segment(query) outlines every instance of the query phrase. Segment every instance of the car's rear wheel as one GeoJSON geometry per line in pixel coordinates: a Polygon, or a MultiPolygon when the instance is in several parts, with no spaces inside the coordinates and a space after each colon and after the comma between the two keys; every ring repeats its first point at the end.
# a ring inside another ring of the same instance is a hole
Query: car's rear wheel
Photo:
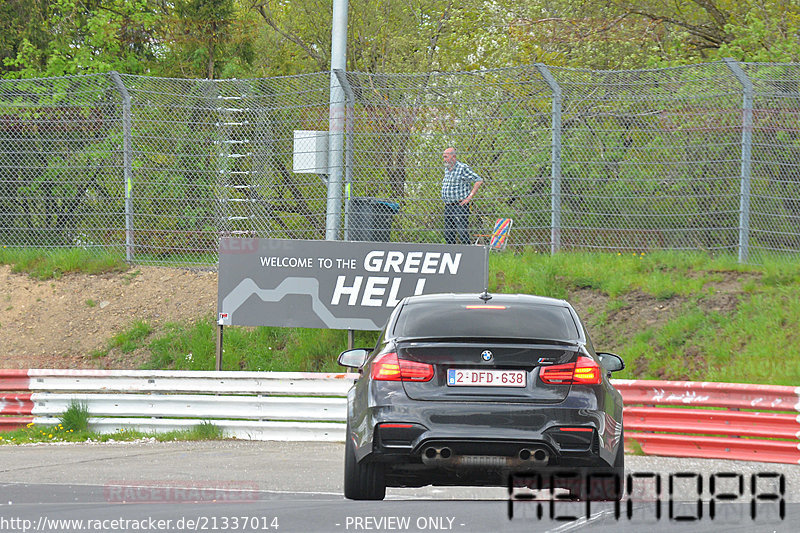
{"type": "Polygon", "coordinates": [[[570,487],[569,492],[571,497],[584,501],[588,500],[597,501],[618,501],[623,497],[625,476],[624,465],[625,458],[624,451],[624,430],[621,435],[614,463],[611,468],[593,469],[585,473],[577,486],[570,487]]]}
{"type": "MultiPolygon", "coordinates": [[[[624,462],[625,464],[625,455],[624,451],[625,447],[624,438],[624,428],[621,431],[620,439],[614,465],[614,469],[615,473],[619,478],[622,485],[624,485],[625,473],[624,462]]],[[[620,490],[624,490],[624,488],[620,490]]]]}
{"type": "Polygon", "coordinates": [[[355,456],[355,450],[348,425],[346,433],[344,479],[344,494],[346,498],[354,500],[384,500],[386,487],[383,464],[363,461],[359,463],[355,456]]]}

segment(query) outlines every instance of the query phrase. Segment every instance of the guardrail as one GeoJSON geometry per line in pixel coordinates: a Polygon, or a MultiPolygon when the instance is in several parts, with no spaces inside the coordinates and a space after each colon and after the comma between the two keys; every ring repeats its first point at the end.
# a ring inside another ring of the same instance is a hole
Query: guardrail
{"type": "Polygon", "coordinates": [[[74,400],[85,402],[90,412],[89,428],[100,433],[112,433],[124,428],[150,432],[161,432],[189,428],[207,420],[212,421],[230,437],[254,440],[283,440],[344,441],[346,407],[346,393],[357,374],[336,373],[216,372],[111,370],[0,370],[0,391],[10,392],[0,395],[0,430],[14,429],[32,422],[38,426],[58,423],[58,417],[74,400]]]}
{"type": "Polygon", "coordinates": [[[615,387],[622,393],[625,404],[624,423],[628,448],[634,440],[645,454],[685,457],[716,458],[796,464],[800,462],[800,387],[703,382],[684,382],[637,380],[614,380],[615,387]]]}
{"type": "MultiPolygon", "coordinates": [[[[285,440],[343,441],[347,391],[357,375],[348,373],[215,372],[114,370],[32,370],[0,370],[0,431],[22,427],[31,422],[37,425],[54,424],[73,400],[85,402],[91,415],[89,428],[100,433],[111,433],[126,428],[157,432],[188,428],[209,419],[231,437],[256,440],[285,440]]],[[[716,458],[800,464],[800,387],[719,383],[634,380],[613,380],[625,401],[626,447],[631,450],[640,448],[645,454],[687,457],[716,458]]]]}

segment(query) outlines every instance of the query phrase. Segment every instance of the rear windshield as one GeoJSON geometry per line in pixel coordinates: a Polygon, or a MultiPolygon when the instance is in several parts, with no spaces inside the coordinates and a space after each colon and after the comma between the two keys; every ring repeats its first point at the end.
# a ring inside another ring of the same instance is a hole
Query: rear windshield
{"type": "Polygon", "coordinates": [[[574,341],[579,339],[577,328],[568,308],[555,306],[537,306],[513,304],[505,305],[503,309],[489,309],[485,306],[478,305],[470,309],[465,303],[427,303],[420,304],[412,304],[404,306],[392,333],[399,337],[484,337],[574,341]]]}

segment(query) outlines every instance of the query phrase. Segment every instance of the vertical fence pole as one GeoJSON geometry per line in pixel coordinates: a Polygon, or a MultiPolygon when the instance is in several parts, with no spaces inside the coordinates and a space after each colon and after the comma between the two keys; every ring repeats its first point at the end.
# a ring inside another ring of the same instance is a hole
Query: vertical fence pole
{"type": "Polygon", "coordinates": [[[753,83],[735,59],[729,58],[722,59],[743,87],[742,132],[740,187],[739,236],[738,263],[747,263],[749,254],[750,210],[751,182],[752,142],[753,123],[754,93],[753,83]]]}
{"type": "Polygon", "coordinates": [[[561,184],[562,178],[561,173],[562,115],[562,93],[560,87],[545,64],[537,63],[535,66],[548,85],[552,92],[552,111],[551,128],[552,132],[551,159],[551,253],[554,254],[560,250],[561,246],[561,184]]]}
{"type": "Polygon", "coordinates": [[[125,208],[126,261],[132,262],[134,258],[133,223],[132,182],[132,137],[131,114],[131,100],[128,92],[118,72],[112,70],[110,74],[114,83],[121,95],[123,100],[123,164],[125,208]]]}
{"type": "Polygon", "coordinates": [[[216,349],[215,364],[215,371],[221,371],[222,369],[223,342],[224,327],[222,324],[218,324],[217,329],[216,349]]]}
{"type": "Polygon", "coordinates": [[[343,136],[343,108],[344,98],[343,89],[335,72],[337,70],[346,70],[346,51],[348,8],[348,0],[333,0],[331,62],[329,111],[328,179],[326,213],[326,240],[338,240],[341,212],[341,187],[343,136]]]}
{"type": "Polygon", "coordinates": [[[337,68],[334,72],[345,94],[347,105],[346,104],[345,127],[346,131],[345,144],[345,161],[344,165],[345,169],[344,188],[345,194],[344,211],[344,240],[349,240],[349,222],[352,176],[353,152],[353,117],[355,101],[354,94],[347,78],[345,71],[337,68]]]}
{"type": "MultiPolygon", "coordinates": [[[[355,101],[353,92],[346,75],[345,71],[340,69],[335,69],[334,72],[345,94],[347,102],[345,120],[346,125],[345,152],[345,184],[344,189],[345,193],[344,216],[344,240],[349,241],[349,223],[352,177],[353,139],[353,116],[355,101]]],[[[354,330],[348,328],[347,333],[347,343],[348,349],[354,349],[354,330]]]]}

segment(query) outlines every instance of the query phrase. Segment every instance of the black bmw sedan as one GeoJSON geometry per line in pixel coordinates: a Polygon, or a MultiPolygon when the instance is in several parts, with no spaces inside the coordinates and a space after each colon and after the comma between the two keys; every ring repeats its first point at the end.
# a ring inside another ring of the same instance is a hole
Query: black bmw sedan
{"type": "Polygon", "coordinates": [[[358,369],[360,376],[349,391],[345,454],[344,491],[347,499],[384,499],[386,487],[437,485],[504,486],[514,479],[537,479],[536,488],[567,488],[572,496],[583,499],[614,499],[620,496],[624,467],[622,397],[609,381],[610,374],[625,367],[621,359],[613,354],[596,352],[574,308],[566,301],[533,295],[485,294],[433,294],[405,298],[396,306],[373,349],[352,349],[339,354],[339,365],[358,369]],[[601,490],[586,481],[591,478],[605,480],[601,490]]]}

